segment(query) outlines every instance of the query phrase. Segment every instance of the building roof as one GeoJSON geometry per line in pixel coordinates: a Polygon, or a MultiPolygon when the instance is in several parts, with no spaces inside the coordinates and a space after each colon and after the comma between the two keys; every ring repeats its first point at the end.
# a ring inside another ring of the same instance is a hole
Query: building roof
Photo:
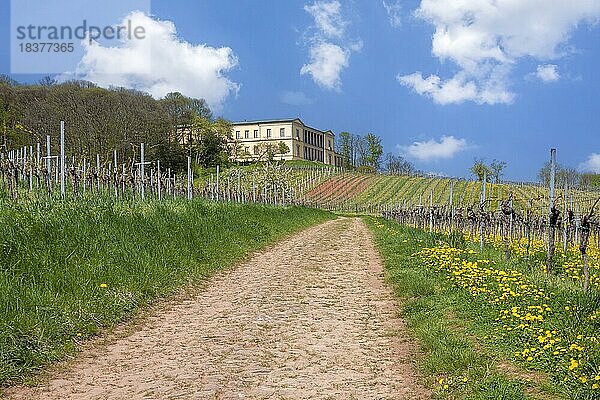
{"type": "Polygon", "coordinates": [[[322,130],[306,125],[300,118],[296,117],[296,118],[271,119],[261,120],[239,121],[231,123],[234,126],[241,125],[256,124],[279,123],[288,123],[298,121],[304,126],[313,130],[325,133],[330,133],[335,136],[332,130],[322,130]]]}
{"type": "Polygon", "coordinates": [[[273,119],[259,120],[239,121],[231,123],[234,125],[258,124],[269,123],[274,123],[291,122],[298,121],[303,122],[298,118],[285,118],[281,119],[273,119]]]}

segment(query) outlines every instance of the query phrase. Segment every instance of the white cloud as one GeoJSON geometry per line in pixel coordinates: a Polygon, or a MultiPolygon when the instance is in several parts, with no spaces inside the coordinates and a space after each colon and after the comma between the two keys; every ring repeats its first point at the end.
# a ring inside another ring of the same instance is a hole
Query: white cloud
{"type": "Polygon", "coordinates": [[[110,47],[94,42],[90,44],[87,40],[83,40],[84,54],[75,73],[62,75],[61,79],[85,79],[104,87],[119,86],[146,91],[158,99],[168,93],[177,91],[191,97],[204,98],[211,107],[218,109],[229,95],[238,91],[238,85],[227,78],[224,74],[236,66],[238,62],[230,47],[213,48],[204,44],[194,45],[179,39],[173,22],[156,20],[141,12],[136,11],[125,17],[123,24],[130,20],[133,26],[143,26],[145,30],[145,38],[140,40],[132,39],[124,39],[116,46],[110,47]]]}
{"type": "Polygon", "coordinates": [[[393,3],[388,3],[385,1],[383,1],[383,6],[387,12],[389,21],[392,27],[396,28],[400,27],[402,23],[402,19],[401,15],[402,7],[400,1],[397,1],[393,3]]]}
{"type": "Polygon", "coordinates": [[[306,5],[303,9],[307,12],[314,18],[317,28],[326,36],[334,38],[340,38],[344,35],[346,26],[348,25],[348,21],[344,20],[341,15],[341,5],[339,1],[335,0],[330,2],[322,1],[317,1],[311,5],[306,5]]]}
{"type": "Polygon", "coordinates": [[[312,104],[313,100],[306,95],[305,93],[297,91],[287,91],[281,94],[281,101],[286,104],[294,106],[299,106],[312,104]]]}
{"type": "Polygon", "coordinates": [[[536,75],[539,79],[545,82],[551,82],[556,81],[560,79],[560,74],[558,73],[557,66],[552,64],[548,64],[544,65],[538,65],[536,75]]]}
{"type": "Polygon", "coordinates": [[[301,74],[310,74],[316,83],[325,88],[339,90],[341,83],[340,76],[342,69],[349,65],[349,52],[336,45],[326,42],[313,45],[310,49],[310,60],[309,64],[305,64],[301,69],[301,74]]]}
{"type": "Polygon", "coordinates": [[[402,84],[412,88],[418,93],[429,96],[436,102],[443,104],[473,101],[483,104],[511,103],[516,95],[510,91],[510,74],[514,65],[522,58],[528,57],[538,60],[558,59],[566,54],[565,47],[572,31],[582,22],[596,22],[600,16],[600,2],[596,0],[584,0],[573,2],[538,0],[516,1],[479,0],[469,1],[445,0],[422,0],[414,15],[434,25],[435,29],[432,40],[432,54],[441,61],[450,60],[458,67],[458,72],[446,81],[434,74],[424,79],[421,74],[401,75],[397,78],[402,84]]]}
{"type": "Polygon", "coordinates": [[[440,140],[430,139],[431,140],[421,142],[417,141],[408,146],[398,146],[399,150],[406,156],[408,156],[424,162],[441,159],[451,159],[458,153],[468,149],[471,147],[464,138],[456,138],[453,136],[442,136],[440,140]]]}
{"type": "Polygon", "coordinates": [[[300,75],[310,75],[315,83],[326,89],[339,91],[341,87],[341,72],[348,67],[351,53],[361,51],[363,42],[359,40],[353,43],[349,42],[345,36],[346,29],[350,23],[343,18],[341,11],[341,3],[337,0],[331,1],[315,1],[312,5],[307,5],[303,8],[314,18],[315,24],[311,29],[315,30],[315,34],[306,40],[309,45],[309,61],[301,67],[300,75]]]}
{"type": "Polygon", "coordinates": [[[437,103],[442,105],[456,103],[461,103],[468,100],[472,100],[481,103],[495,104],[498,103],[507,103],[512,101],[513,94],[503,89],[499,86],[494,86],[493,82],[489,82],[484,86],[479,86],[477,82],[469,78],[467,74],[463,73],[459,73],[449,80],[442,81],[440,77],[436,75],[431,75],[426,78],[422,76],[421,72],[417,72],[410,75],[397,75],[397,80],[403,85],[412,88],[416,93],[430,97],[437,103]]]}
{"type": "Polygon", "coordinates": [[[600,154],[598,153],[592,153],[585,162],[581,163],[579,166],[579,170],[583,172],[590,172],[598,174],[600,174],[600,154]]]}

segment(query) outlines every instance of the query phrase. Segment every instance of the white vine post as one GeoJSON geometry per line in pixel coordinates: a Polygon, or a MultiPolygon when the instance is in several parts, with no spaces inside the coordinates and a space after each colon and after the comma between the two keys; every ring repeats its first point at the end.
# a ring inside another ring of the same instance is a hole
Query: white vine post
{"type": "Polygon", "coordinates": [[[161,177],[160,162],[160,160],[157,160],[157,184],[158,196],[159,202],[162,198],[161,177]]]}
{"type": "Polygon", "coordinates": [[[240,202],[241,202],[241,171],[239,168],[237,171],[237,201],[240,202]]]}
{"type": "Polygon", "coordinates": [[[65,196],[65,148],[64,125],[64,121],[61,121],[60,124],[60,186],[61,196],[64,200],[65,196]]]}
{"type": "Polygon", "coordinates": [[[125,180],[126,172],[126,166],[124,162],[122,165],[122,191],[124,197],[126,190],[126,184],[125,180]]]}
{"type": "Polygon", "coordinates": [[[96,185],[97,193],[101,192],[100,191],[100,158],[99,154],[96,154],[96,185]]]}
{"type": "Polygon", "coordinates": [[[38,172],[37,185],[38,190],[40,186],[39,170],[40,168],[41,154],[41,146],[39,142],[37,142],[36,155],[36,167],[38,172]]]}
{"type": "Polygon", "coordinates": [[[140,168],[140,193],[142,201],[146,200],[145,199],[145,173],[144,169],[145,165],[144,152],[145,148],[144,147],[144,143],[140,143],[140,164],[139,162],[140,168]]]}
{"type": "Polygon", "coordinates": [[[429,231],[430,233],[433,232],[433,190],[430,191],[429,218],[429,231]]]}
{"type": "Polygon", "coordinates": [[[216,167],[216,200],[219,201],[219,177],[220,167],[218,164],[216,167]]]}
{"type": "Polygon", "coordinates": [[[114,166],[113,170],[114,182],[114,193],[116,199],[118,196],[118,178],[117,180],[118,173],[117,154],[117,150],[114,150],[113,155],[114,166]]]}
{"type": "Polygon", "coordinates": [[[52,190],[52,181],[51,160],[51,140],[49,135],[47,135],[46,138],[46,167],[48,175],[48,189],[50,193],[52,190]]]}
{"type": "Polygon", "coordinates": [[[192,177],[191,162],[191,158],[189,155],[187,158],[187,194],[188,200],[192,200],[192,177]]]}
{"type": "Polygon", "coordinates": [[[87,192],[86,191],[86,178],[87,164],[87,160],[85,157],[83,160],[83,168],[82,173],[83,177],[82,181],[83,193],[87,192]]]}

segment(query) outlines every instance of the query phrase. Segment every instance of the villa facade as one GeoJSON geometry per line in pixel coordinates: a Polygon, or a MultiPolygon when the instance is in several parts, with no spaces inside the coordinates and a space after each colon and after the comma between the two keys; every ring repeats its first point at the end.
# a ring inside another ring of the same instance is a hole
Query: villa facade
{"type": "Polygon", "coordinates": [[[236,161],[248,161],[257,160],[264,156],[264,149],[268,146],[279,147],[279,143],[284,143],[290,151],[284,154],[276,154],[274,159],[283,160],[304,160],[321,162],[329,165],[342,166],[342,157],[334,152],[334,134],[331,130],[323,131],[313,128],[305,124],[299,118],[289,119],[234,122],[230,140],[235,142],[239,150],[236,157],[236,161]]]}

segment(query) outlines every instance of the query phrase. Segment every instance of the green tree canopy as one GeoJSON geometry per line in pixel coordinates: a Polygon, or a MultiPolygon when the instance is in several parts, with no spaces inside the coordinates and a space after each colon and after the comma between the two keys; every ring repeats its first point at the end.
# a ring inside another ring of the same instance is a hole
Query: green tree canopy
{"type": "Polygon", "coordinates": [[[364,161],[364,165],[372,167],[376,170],[380,170],[381,159],[383,152],[383,147],[381,143],[381,138],[377,136],[372,133],[368,133],[365,137],[366,146],[367,150],[366,156],[364,161]]]}

